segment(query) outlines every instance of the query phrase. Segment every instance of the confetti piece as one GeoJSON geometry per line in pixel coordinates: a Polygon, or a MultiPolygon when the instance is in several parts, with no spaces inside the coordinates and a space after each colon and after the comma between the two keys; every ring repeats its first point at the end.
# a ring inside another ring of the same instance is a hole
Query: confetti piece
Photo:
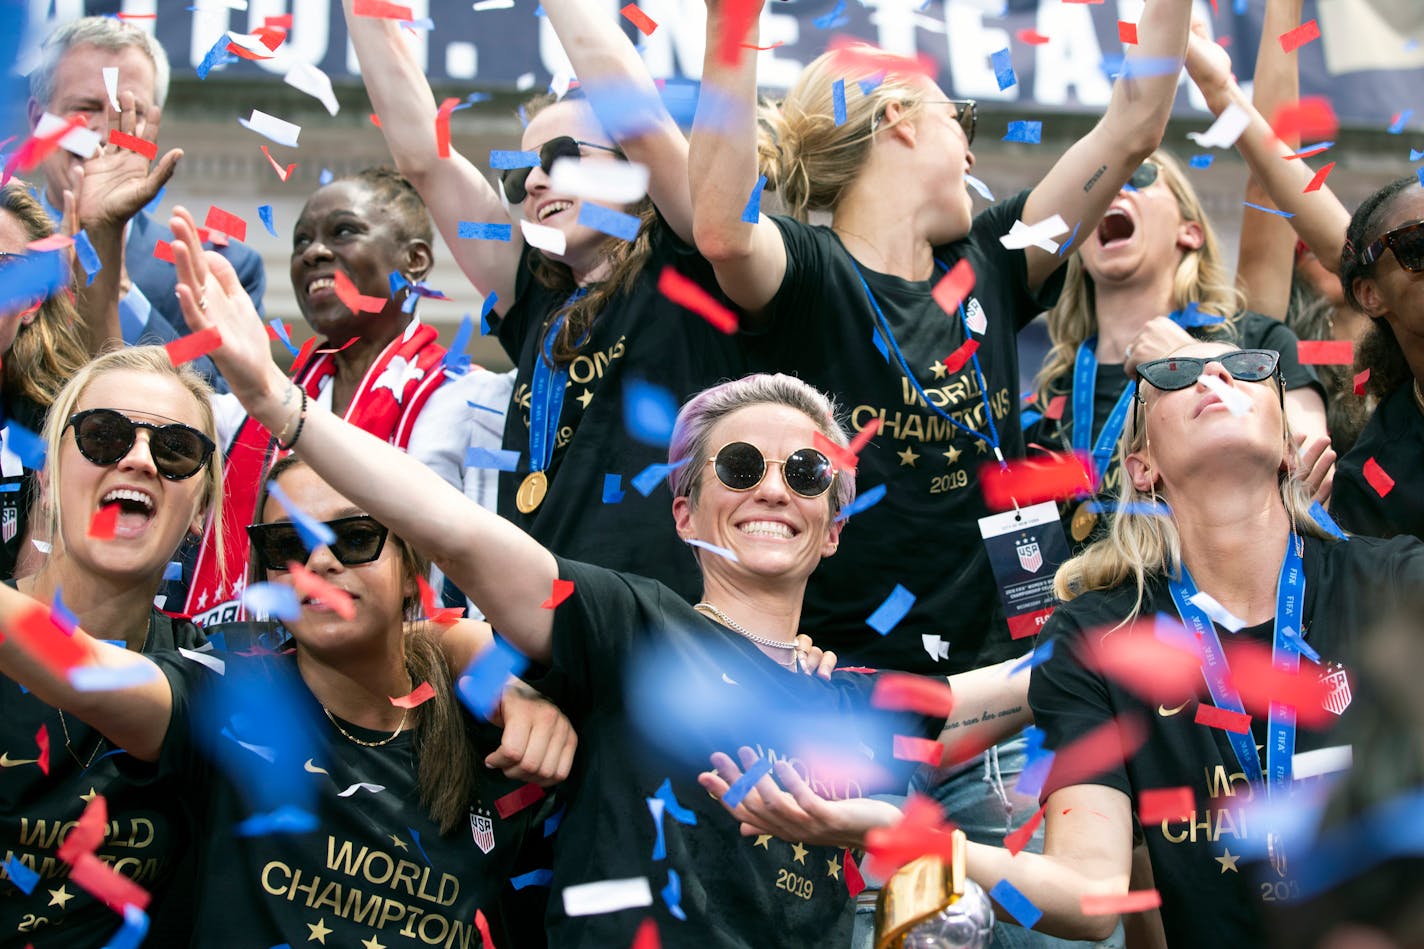
{"type": "Polygon", "coordinates": [[[846,880],[849,896],[853,899],[866,889],[866,883],[850,850],[846,849],[842,853],[843,858],[842,862],[846,875],[846,880]]]}
{"type": "Polygon", "coordinates": [[[339,103],[334,93],[331,80],[327,74],[313,64],[303,61],[297,61],[283,77],[284,83],[318,100],[331,116],[337,116],[339,109],[339,103]]]}
{"type": "Polygon", "coordinates": [[[340,302],[354,313],[360,312],[377,313],[381,312],[389,301],[389,298],[361,294],[345,271],[338,270],[333,273],[335,283],[334,291],[340,302]]]}
{"type": "Polygon", "coordinates": [[[995,201],[994,195],[985,183],[979,179],[966,173],[964,177],[967,185],[978,193],[982,197],[986,200],[991,202],[995,201]]]}
{"type": "Polygon", "coordinates": [[[1017,79],[1012,63],[1011,51],[1007,47],[991,54],[990,61],[995,74],[998,87],[1001,91],[1008,89],[1017,84],[1017,79]]]}
{"type": "Polygon", "coordinates": [[[933,634],[922,634],[922,647],[934,662],[948,658],[950,644],[943,641],[939,635],[933,634]]]}
{"type": "Polygon", "coordinates": [[[334,586],[321,576],[295,561],[289,561],[287,567],[297,593],[304,598],[309,597],[320,602],[335,612],[342,618],[349,621],[355,618],[354,603],[349,593],[334,586]]]}
{"type": "Polygon", "coordinates": [[[913,711],[929,717],[948,717],[954,705],[953,691],[946,680],[899,673],[883,673],[876,679],[870,704],[876,708],[900,711],[913,711]]]}
{"type": "Polygon", "coordinates": [[[893,755],[896,759],[923,763],[933,767],[939,767],[942,761],[945,746],[936,741],[897,734],[893,736],[893,755]]]}
{"type": "Polygon", "coordinates": [[[512,238],[512,225],[507,223],[492,223],[459,221],[458,226],[458,236],[462,239],[493,240],[509,242],[512,238]]]}
{"type": "Polygon", "coordinates": [[[71,881],[117,912],[121,912],[124,906],[134,906],[144,910],[149,904],[151,897],[148,891],[115,870],[92,853],[81,853],[72,864],[69,875],[71,881]]]}
{"type": "Polygon", "coordinates": [[[649,883],[646,877],[613,879],[566,887],[562,893],[565,913],[569,916],[587,916],[652,905],[653,900],[649,883]]]}
{"type": "Polygon", "coordinates": [[[87,536],[97,540],[110,540],[114,539],[120,508],[119,504],[109,504],[102,507],[94,514],[88,527],[87,536]]]}
{"type": "Polygon", "coordinates": [[[660,272],[658,290],[672,302],[696,313],[721,332],[731,334],[737,330],[739,321],[736,315],[695,282],[668,265],[660,272]]]}
{"type": "Polygon", "coordinates": [[[259,812],[235,825],[233,831],[237,837],[255,837],[276,834],[305,834],[317,829],[318,821],[314,815],[293,805],[287,804],[268,812],[259,812]]]}
{"type": "Polygon", "coordinates": [[[109,103],[114,112],[120,112],[121,108],[118,99],[118,67],[102,67],[101,73],[109,103]]]}
{"type": "Polygon", "coordinates": [[[764,756],[758,758],[728,789],[720,799],[726,807],[734,809],[740,805],[753,788],[757,782],[770,773],[772,769],[772,763],[770,759],[764,756]]]}
{"type": "Polygon", "coordinates": [[[424,614],[429,621],[438,625],[445,626],[451,625],[459,619],[464,613],[464,608],[441,607],[434,591],[426,580],[417,574],[416,579],[424,614]]]}
{"type": "Polygon", "coordinates": [[[337,794],[338,797],[345,798],[352,797],[359,791],[365,790],[370,793],[379,793],[386,790],[385,786],[371,783],[361,782],[353,784],[337,794]]]}
{"type": "Polygon", "coordinates": [[[628,205],[638,201],[646,195],[651,172],[646,165],[631,161],[601,162],[561,158],[556,160],[550,172],[550,190],[556,193],[565,194],[616,205],[628,205]]]}
{"type": "Polygon", "coordinates": [[[1329,100],[1320,96],[1309,96],[1285,104],[1278,108],[1269,123],[1278,138],[1285,140],[1298,136],[1302,138],[1331,138],[1338,130],[1338,119],[1329,100]]]}
{"type": "Polygon", "coordinates": [[[296,167],[295,163],[287,165],[285,169],[274,159],[266,145],[262,145],[260,148],[277,174],[282,182],[286,182],[296,167]]]}
{"type": "Polygon", "coordinates": [[[947,314],[954,315],[975,284],[975,274],[971,265],[967,259],[961,259],[937,282],[932,292],[933,299],[947,314]]]}
{"type": "Polygon", "coordinates": [[[413,19],[412,9],[407,6],[391,3],[386,0],[354,0],[353,12],[356,16],[407,21],[413,19]]]}
{"type": "Polygon", "coordinates": [[[686,914],[680,906],[680,898],[681,894],[680,879],[675,869],[668,868],[668,884],[659,892],[670,914],[679,920],[686,921],[686,914]]]}
{"type": "Polygon", "coordinates": [[[948,373],[957,373],[967,364],[977,351],[980,345],[977,340],[969,339],[955,350],[943,359],[943,364],[948,373]]]}
{"type": "Polygon", "coordinates": [[[497,170],[503,170],[521,168],[531,168],[539,167],[541,163],[541,157],[537,151],[499,150],[490,151],[490,168],[497,170]]]}
{"type": "Polygon", "coordinates": [[[443,100],[437,110],[435,121],[435,133],[438,158],[449,158],[451,154],[451,143],[450,118],[456,108],[462,103],[460,99],[451,97],[443,100]]]}
{"type": "Polygon", "coordinates": [[[621,475],[614,473],[605,474],[602,495],[602,503],[609,504],[621,503],[625,495],[621,485],[621,475]]]}
{"type": "Polygon", "coordinates": [[[546,795],[545,789],[535,784],[529,783],[496,799],[495,804],[496,810],[502,819],[507,819],[514,814],[543,799],[546,795]]]}
{"type": "Polygon", "coordinates": [[[1051,38],[1032,29],[1021,29],[1016,32],[1016,37],[1021,43],[1034,46],[1048,44],[1051,40],[1051,38]]]}
{"type": "Polygon", "coordinates": [[[1058,395],[1051,398],[1043,413],[1043,418],[1050,420],[1061,420],[1066,404],[1067,395],[1058,395]]]}
{"type": "Polygon", "coordinates": [[[242,126],[263,136],[277,144],[293,148],[298,147],[298,138],[302,127],[254,109],[248,119],[237,119],[242,126]]]}
{"type": "Polygon", "coordinates": [[[78,691],[116,691],[130,688],[160,679],[162,674],[155,666],[145,663],[134,663],[119,667],[97,666],[81,666],[71,670],[68,677],[71,686],[78,691]]]}
{"type": "Polygon", "coordinates": [[[629,214],[596,204],[586,202],[581,204],[577,220],[579,224],[620,239],[627,241],[635,240],[641,227],[641,220],[638,216],[629,214]]]}
{"type": "MultiPolygon", "coordinates": [[[[258,209],[259,218],[269,234],[275,238],[279,236],[275,228],[273,213],[273,207],[270,205],[260,205],[258,209]]],[[[283,340],[294,353],[296,348],[291,346],[290,337],[283,340]]]]}
{"type": "Polygon", "coordinates": [[[1189,160],[1190,167],[1198,169],[1205,169],[1211,167],[1215,156],[1208,154],[1193,155],[1189,160]]]}
{"type": "Polygon", "coordinates": [[[1183,819],[1190,815],[1195,808],[1195,802],[1191,788],[1186,786],[1143,789],[1138,793],[1138,814],[1140,822],[1144,827],[1165,821],[1183,819]]]}
{"type": "Polygon", "coordinates": [[[514,889],[519,890],[531,886],[550,886],[553,878],[553,870],[544,868],[510,878],[510,882],[514,889]]]}
{"type": "MultiPolygon", "coordinates": [[[[1018,142],[1030,144],[1039,144],[1041,141],[1042,121],[1015,120],[1008,123],[1007,133],[1002,140],[1006,142],[1018,142]]],[[[1065,225],[1064,230],[1068,230],[1065,225]]]]}
{"type": "Polygon", "coordinates": [[[1221,708],[1213,705],[1199,704],[1196,711],[1194,722],[1210,727],[1243,734],[1249,734],[1251,718],[1249,714],[1221,708]]]}
{"type": "Polygon", "coordinates": [[[1117,24],[1119,38],[1121,43],[1125,45],[1136,45],[1138,42],[1138,25],[1135,23],[1119,20],[1117,24]]]}
{"type": "Polygon", "coordinates": [[[1245,627],[1245,621],[1234,615],[1209,594],[1203,591],[1199,591],[1188,599],[1198,607],[1215,623],[1230,632],[1234,633],[1245,627]]]}
{"type": "Polygon", "coordinates": [[[1120,766],[1134,754],[1147,738],[1147,727],[1138,716],[1123,714],[1098,726],[1086,734],[1055,750],[1053,762],[1046,781],[1055,789],[1083,783],[1120,766]]]}
{"type": "Polygon", "coordinates": [[[247,223],[240,217],[215,206],[210,206],[204,223],[207,228],[226,234],[238,241],[245,241],[247,223]]]}
{"type": "Polygon", "coordinates": [[[1023,894],[1006,879],[1002,879],[990,889],[989,894],[1017,923],[1027,929],[1032,929],[1042,917],[1043,913],[1030,899],[1023,894]]]}
{"type": "Polygon", "coordinates": [[[555,228],[530,222],[522,219],[518,222],[525,241],[531,246],[557,256],[561,256],[566,251],[566,236],[564,232],[555,228]]]}
{"type": "Polygon", "coordinates": [[[887,492],[887,487],[884,483],[858,493],[852,503],[843,507],[836,518],[836,522],[841,522],[856,514],[861,513],[883,500],[887,492]]]}
{"type": "Polygon", "coordinates": [[[433,686],[428,682],[423,682],[405,696],[397,697],[391,697],[390,701],[393,706],[405,709],[412,709],[417,707],[436,696],[436,692],[433,686]]]}
{"type": "Polygon", "coordinates": [[[1031,246],[1037,246],[1050,253],[1057,251],[1059,245],[1052,239],[1069,231],[1067,224],[1060,215],[1055,215],[1030,227],[1020,220],[1013,222],[1009,234],[999,237],[1000,243],[1007,249],[1022,249],[1031,246]]]}
{"type": "Polygon", "coordinates": [[[1339,539],[1348,541],[1348,537],[1328,513],[1318,500],[1313,501],[1308,513],[1319,525],[1329,533],[1339,539]]]}
{"type": "Polygon", "coordinates": [[[1288,219],[1294,217],[1294,213],[1280,210],[1275,208],[1253,203],[1245,200],[1242,205],[1249,208],[1288,219]]]}
{"type": "Polygon", "coordinates": [[[642,379],[630,378],[624,384],[623,420],[625,429],[632,438],[646,444],[663,447],[667,446],[674,427],[678,409],[677,398],[668,390],[642,379]]]}
{"type": "Polygon", "coordinates": [[[1281,34],[1278,39],[1282,48],[1285,53],[1290,53],[1321,37],[1319,26],[1316,19],[1312,19],[1296,27],[1281,34]]]}
{"type": "Polygon", "coordinates": [[[691,546],[706,550],[723,558],[735,563],[740,561],[734,551],[727,548],[718,546],[695,538],[685,539],[685,543],[691,546]]]}
{"type": "Polygon", "coordinates": [[[1297,345],[1299,362],[1308,365],[1352,365],[1354,361],[1354,342],[1350,340],[1300,340],[1297,345]]]}
{"type": "Polygon", "coordinates": [[[47,450],[46,442],[38,435],[14,421],[10,421],[5,427],[5,447],[19,457],[25,467],[38,471],[44,467],[47,450]]]}
{"type": "Polygon", "coordinates": [[[1388,495],[1395,485],[1394,479],[1380,466],[1375,458],[1372,456],[1364,462],[1362,473],[1369,484],[1380,497],[1384,497],[1388,495]]]}
{"type": "Polygon", "coordinates": [[[40,139],[55,135],[57,145],[83,159],[89,158],[101,147],[103,140],[98,132],[91,130],[80,121],[76,122],[74,116],[66,119],[45,112],[35,129],[34,136],[40,139]]]}
{"type": "Polygon", "coordinates": [[[761,175],[751,191],[748,201],[741,216],[742,222],[754,224],[760,220],[760,205],[763,192],[768,179],[766,175],[761,175]]]}
{"type": "Polygon", "coordinates": [[[1353,391],[1356,396],[1364,396],[1366,391],[1366,384],[1370,378],[1371,370],[1367,368],[1353,377],[1353,391]]]}
{"type": "Polygon", "coordinates": [[[1196,380],[1213,393],[1226,407],[1233,416],[1240,416],[1251,410],[1250,397],[1240,390],[1216,376],[1205,372],[1196,380]]]}
{"type": "Polygon", "coordinates": [[[990,461],[981,470],[981,488],[990,511],[1001,511],[1049,500],[1061,500],[1092,493],[1091,462],[1086,453],[1061,453],[1045,458],[1013,461],[1005,465],[990,461]]]}
{"type": "Polygon", "coordinates": [[[109,142],[120,147],[133,151],[152,161],[157,157],[157,144],[131,134],[122,132],[117,129],[111,129],[109,135],[109,142]]]}
{"type": "Polygon", "coordinates": [[[490,449],[478,446],[469,446],[464,459],[464,467],[471,469],[488,469],[511,472],[518,471],[521,454],[518,450],[497,449],[490,449]]]}
{"type": "Polygon", "coordinates": [[[178,652],[186,658],[210,669],[220,675],[225,675],[225,661],[207,653],[179,647],[178,652]]]}
{"type": "Polygon", "coordinates": [[[552,581],[552,593],[540,606],[544,609],[554,609],[566,600],[574,592],[574,582],[566,579],[557,578],[552,581]]]}
{"type": "Polygon", "coordinates": [[[67,289],[72,278],[63,255],[58,252],[31,253],[0,268],[0,305],[12,310],[25,310],[49,296],[67,289]]]}
{"type": "Polygon", "coordinates": [[[847,105],[844,79],[837,79],[833,85],[833,104],[834,122],[837,127],[845,125],[847,118],[847,105]]]}
{"type": "Polygon", "coordinates": [[[457,687],[460,698],[481,719],[488,720],[498,706],[509,677],[518,675],[528,666],[528,660],[500,637],[495,636],[491,644],[477,655],[458,680],[457,687]]]}
{"type": "Polygon", "coordinates": [[[689,826],[695,826],[698,822],[696,813],[678,802],[672,789],[670,779],[665,779],[655,793],[655,797],[664,802],[666,813],[680,823],[689,826]]]}
{"type": "Polygon", "coordinates": [[[654,463],[635,475],[631,482],[633,486],[642,496],[647,497],[661,483],[668,479],[671,474],[688,462],[691,458],[672,463],[654,463]]]}
{"type": "Polygon", "coordinates": [[[24,893],[28,895],[33,892],[35,885],[40,880],[40,874],[20,862],[11,852],[5,857],[4,868],[11,882],[24,893]]]}
{"type": "Polygon", "coordinates": [[[882,636],[887,635],[905,616],[914,605],[916,596],[898,583],[890,594],[865,621],[882,636]]]}
{"type": "Polygon", "coordinates": [[[636,4],[629,3],[620,10],[621,14],[630,22],[645,36],[651,36],[659,25],[644,13],[636,4]]]}
{"type": "Polygon", "coordinates": [[[218,328],[214,326],[190,334],[171,341],[164,346],[171,362],[176,366],[199,358],[222,346],[222,338],[218,328]]]}
{"type": "Polygon", "coordinates": [[[37,748],[37,755],[36,764],[44,775],[48,776],[50,772],[50,753],[51,749],[50,740],[46,725],[41,724],[35,735],[35,741],[37,748]]]}
{"type": "Polygon", "coordinates": [[[1334,162],[1330,162],[1318,170],[1304,189],[1302,193],[1311,193],[1317,191],[1325,184],[1326,180],[1337,164],[1334,162]]]}
{"type": "Polygon", "coordinates": [[[1084,916],[1129,914],[1148,911],[1161,906],[1162,901],[1159,892],[1155,889],[1135,891],[1124,894],[1086,894],[1081,897],[1080,904],[1081,911],[1084,916]]]}
{"type": "Polygon", "coordinates": [[[1004,837],[1004,846],[1012,855],[1016,855],[1025,848],[1041,823],[1046,812],[1046,804],[1038,809],[1024,824],[1012,831],[1004,837]]]}
{"type": "Polygon", "coordinates": [[[1205,132],[1187,132],[1187,137],[1202,148],[1232,148],[1249,125],[1251,118],[1249,113],[1235,103],[1230,103],[1205,132]]]}
{"type": "Polygon", "coordinates": [[[272,583],[251,583],[244,591],[240,601],[248,612],[258,616],[274,617],[286,621],[300,620],[301,606],[295,591],[289,585],[272,583]]]}
{"type": "Polygon", "coordinates": [[[1353,761],[1352,745],[1342,745],[1313,750],[1294,754],[1292,758],[1292,778],[1297,781],[1332,773],[1347,771],[1352,767],[1353,761]]]}
{"type": "Polygon", "coordinates": [[[1052,658],[1054,651],[1054,640],[1045,640],[1037,645],[1031,653],[1018,663],[1010,671],[1008,675],[1012,676],[1040,665],[1052,658]]]}
{"type": "Polygon", "coordinates": [[[1322,153],[1335,145],[1333,141],[1323,142],[1307,147],[1292,154],[1284,156],[1284,160],[1303,159],[1315,156],[1322,153]]]}

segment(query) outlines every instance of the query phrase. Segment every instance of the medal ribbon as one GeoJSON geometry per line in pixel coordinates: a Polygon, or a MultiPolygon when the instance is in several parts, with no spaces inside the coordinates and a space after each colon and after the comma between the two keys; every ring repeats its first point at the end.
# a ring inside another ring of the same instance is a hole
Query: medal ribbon
{"type": "MultiPolygon", "coordinates": [[[[555,340],[564,322],[565,314],[561,312],[551,324],[543,339],[541,358],[536,358],[531,383],[529,467],[531,473],[540,472],[549,466],[555,445],[569,373],[569,366],[554,366],[552,355],[555,340]]],[[[587,292],[580,287],[563,303],[565,309],[587,292]]]]}
{"type": "Polygon", "coordinates": [[[1100,487],[1105,476],[1114,450],[1121,436],[1132,399],[1136,391],[1136,381],[1130,381],[1110,413],[1096,441],[1092,439],[1097,363],[1095,352],[1097,339],[1091,336],[1079,345],[1076,356],[1072,397],[1072,447],[1078,451],[1091,451],[1095,475],[1094,491],[1100,487]]]}
{"type": "MultiPolygon", "coordinates": [[[[1169,589],[1182,620],[1198,636],[1203,652],[1203,673],[1213,703],[1220,708],[1244,713],[1244,706],[1236,689],[1230,680],[1230,669],[1214,624],[1204,611],[1189,601],[1198,591],[1184,564],[1180,580],[1169,581],[1169,589]]],[[[1291,640],[1299,636],[1305,587],[1300,538],[1292,531],[1279,576],[1272,651],[1273,668],[1293,674],[1298,670],[1300,654],[1291,640]]],[[[1266,756],[1267,794],[1289,783],[1296,738],[1296,716],[1293,707],[1273,702],[1269,708],[1266,756]]],[[[1227,735],[1243,773],[1254,784],[1263,783],[1261,763],[1252,734],[1227,731],[1227,735]]]]}

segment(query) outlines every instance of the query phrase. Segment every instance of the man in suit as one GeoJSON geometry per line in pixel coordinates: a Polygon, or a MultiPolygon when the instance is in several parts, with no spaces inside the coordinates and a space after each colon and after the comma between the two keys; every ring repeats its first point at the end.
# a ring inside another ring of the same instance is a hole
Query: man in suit
{"type": "MultiPolygon", "coordinates": [[[[106,68],[117,69],[117,92],[132,92],[139,118],[162,108],[168,91],[170,68],[165,51],[152,36],[115,18],[94,16],[74,20],[52,32],[42,48],[40,62],[30,74],[29,120],[32,130],[47,111],[63,119],[83,115],[90,127],[103,129],[105,112],[113,112],[103,75],[106,68]]],[[[175,296],[176,276],[174,266],[153,256],[157,241],[172,241],[171,230],[147,212],[140,212],[131,220],[124,241],[124,295],[120,303],[120,320],[125,342],[167,342],[188,332],[175,296]]],[[[65,189],[73,190],[76,169],[84,162],[78,157],[60,147],[43,161],[44,191],[39,196],[57,223],[65,189]]],[[[235,241],[217,249],[231,261],[260,313],[266,278],[259,254],[235,241]]],[[[204,357],[192,365],[220,389],[226,389],[212,361],[204,357]]]]}

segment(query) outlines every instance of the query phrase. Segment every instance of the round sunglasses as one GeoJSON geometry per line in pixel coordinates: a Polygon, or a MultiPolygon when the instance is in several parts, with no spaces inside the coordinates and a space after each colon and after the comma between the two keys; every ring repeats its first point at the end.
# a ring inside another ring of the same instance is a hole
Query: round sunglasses
{"type": "Polygon", "coordinates": [[[1424,272],[1424,221],[1412,221],[1400,225],[1386,232],[1368,246],[1361,255],[1361,262],[1368,267],[1381,257],[1386,249],[1390,250],[1394,255],[1401,268],[1411,273],[1424,272]]]}
{"type": "Polygon", "coordinates": [[[99,408],[77,412],[68,419],[65,429],[73,428],[76,446],[83,457],[97,466],[113,466],[128,455],[134,445],[137,430],[143,428],[150,432],[149,451],[158,472],[165,479],[175,481],[187,480],[201,471],[215,450],[215,443],[200,431],[180,423],[156,424],[132,420],[117,410],[99,408]]]}
{"type": "Polygon", "coordinates": [[[730,490],[741,492],[749,491],[761,484],[770,465],[781,465],[784,482],[794,493],[809,499],[818,498],[828,491],[835,479],[835,471],[829,459],[821,452],[812,448],[798,449],[782,461],[767,459],[757,447],[745,442],[732,442],[722,447],[706,464],[712,465],[719,481],[730,490]]]}
{"type": "MultiPolygon", "coordinates": [[[[380,555],[388,535],[388,529],[368,515],[353,515],[324,522],[336,538],[327,548],[344,567],[374,562],[380,555]]],[[[246,529],[259,565],[266,571],[286,572],[291,562],[306,564],[310,553],[295,524],[289,521],[248,524],[246,529]]]]}
{"type": "MultiPolygon", "coordinates": [[[[539,149],[539,166],[547,176],[551,173],[554,163],[561,158],[582,159],[582,148],[592,148],[611,153],[620,160],[624,158],[623,153],[617,148],[575,139],[569,136],[558,136],[544,143],[539,149]]],[[[527,196],[527,180],[533,169],[529,167],[504,169],[501,174],[501,182],[506,197],[511,204],[521,204],[527,196]]]]}
{"type": "MultiPolygon", "coordinates": [[[[1236,381],[1263,382],[1275,375],[1279,360],[1279,353],[1271,350],[1250,349],[1233,351],[1207,357],[1171,356],[1142,363],[1136,369],[1141,380],[1162,391],[1176,391],[1193,386],[1203,373],[1208,363],[1219,363],[1236,381]]],[[[1139,387],[1138,401],[1143,401],[1139,387]]]]}

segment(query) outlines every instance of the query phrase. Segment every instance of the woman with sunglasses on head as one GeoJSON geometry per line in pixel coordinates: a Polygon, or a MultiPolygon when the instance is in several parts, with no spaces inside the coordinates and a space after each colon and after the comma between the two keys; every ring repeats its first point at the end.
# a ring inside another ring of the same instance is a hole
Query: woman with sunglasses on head
{"type": "MultiPolygon", "coordinates": [[[[504,421],[504,450],[520,454],[518,469],[499,473],[499,512],[560,554],[660,578],[688,598],[700,587],[696,562],[661,517],[664,502],[629,489],[633,476],[664,459],[665,432],[639,433],[625,430],[625,408],[636,417],[644,382],[665,391],[677,405],[701,388],[744,372],[738,341],[662,293],[660,282],[679,278],[719,297],[710,267],[693,249],[686,140],[663,106],[646,68],[612,12],[572,0],[553,0],[542,7],[581,83],[580,95],[535,98],[520,113],[527,121],[514,167],[503,168],[498,190],[458,151],[443,152],[436,135],[438,109],[425,79],[396,21],[357,16],[347,0],[347,24],[395,164],[425,197],[463,272],[486,298],[501,343],[516,366],[515,392],[504,421]],[[636,164],[646,172],[646,196],[614,200],[578,195],[553,179],[556,164],[598,189],[628,178],[636,164]],[[588,222],[611,213],[627,230],[615,237],[588,222]]],[[[457,385],[435,398],[436,411],[489,413],[457,385]]],[[[458,487],[464,450],[437,467],[458,487]]]]}
{"type": "MultiPolygon", "coordinates": [[[[221,516],[221,472],[212,460],[215,432],[209,387],[188,367],[174,367],[163,348],[144,346],[108,353],[83,366],[55,393],[44,428],[47,464],[41,473],[37,510],[52,548],[35,574],[10,582],[32,601],[6,587],[7,600],[62,604],[83,626],[99,631],[131,656],[202,646],[204,638],[192,622],[160,612],[153,604],[165,571],[182,539],[199,531],[207,515],[221,516]]],[[[194,839],[182,811],[179,788],[171,781],[137,779],[121,770],[118,749],[85,721],[24,686],[12,667],[0,660],[5,676],[0,676],[0,849],[41,877],[26,893],[14,874],[0,895],[0,941],[86,948],[102,944],[117,930],[122,919],[67,877],[67,868],[55,853],[62,834],[97,793],[106,799],[111,828],[97,855],[154,894],[152,938],[171,944],[185,944],[192,910],[184,884],[192,870],[181,863],[194,839]]],[[[13,640],[12,613],[3,622],[13,640]]]]}
{"type": "Polygon", "coordinates": [[[896,781],[891,734],[991,741],[1025,724],[1024,710],[999,705],[1008,663],[965,674],[953,681],[959,717],[952,721],[870,708],[876,678],[853,674],[797,675],[795,641],[806,578],[838,546],[840,510],[854,498],[854,484],[835,472],[817,437],[841,448],[849,442],[824,396],[790,376],[755,376],[713,387],[683,406],[672,439],[673,514],[677,534],[696,547],[706,584],[696,607],[653,580],[559,558],[513,524],[473,504],[423,466],[312,405],[303,410],[250,320],[251,306],[229,266],[202,251],[190,222],[175,218],[181,301],[193,329],[218,326],[224,342],[214,356],[248,409],[267,425],[301,424],[297,453],[339,490],[423,551],[477,603],[511,645],[552,670],[541,684],[577,722],[582,750],[569,781],[570,803],[556,845],[548,927],[551,945],[630,945],[645,917],[655,919],[662,946],[793,946],[845,944],[852,914],[841,847],[858,845],[857,824],[889,807],[858,796],[896,781]],[[811,793],[801,780],[811,771],[813,786],[852,799],[835,822],[812,812],[800,827],[825,850],[794,841],[744,838],[705,788],[717,788],[708,760],[718,772],[735,766],[725,754],[746,746],[782,761],[777,774],[787,792],[757,791],[789,805],[811,793]],[[579,884],[624,881],[619,893],[649,893],[612,913],[579,884]],[[829,735],[834,749],[808,748],[805,740],[829,735]],[[862,768],[838,773],[848,748],[862,768]],[[880,771],[864,773],[863,744],[880,771]]]}
{"type": "Polygon", "coordinates": [[[1197,339],[1227,341],[1245,348],[1271,349],[1280,353],[1293,432],[1310,434],[1306,458],[1316,487],[1326,483],[1334,455],[1324,437],[1323,390],[1314,372],[1298,361],[1296,336],[1282,322],[1241,308],[1242,295],[1230,282],[1216,236],[1195,191],[1175,158],[1160,150],[1138,168],[1068,266],[1062,295],[1047,315],[1052,348],[1037,378],[1039,411],[1059,400],[1062,409],[1028,429],[1027,440],[1052,450],[1075,450],[1091,454],[1098,481],[1097,497],[1069,501],[1063,510],[1071,538],[1078,547],[1106,531],[1106,518],[1121,477],[1115,451],[1136,387],[1124,370],[1197,339]]]}

